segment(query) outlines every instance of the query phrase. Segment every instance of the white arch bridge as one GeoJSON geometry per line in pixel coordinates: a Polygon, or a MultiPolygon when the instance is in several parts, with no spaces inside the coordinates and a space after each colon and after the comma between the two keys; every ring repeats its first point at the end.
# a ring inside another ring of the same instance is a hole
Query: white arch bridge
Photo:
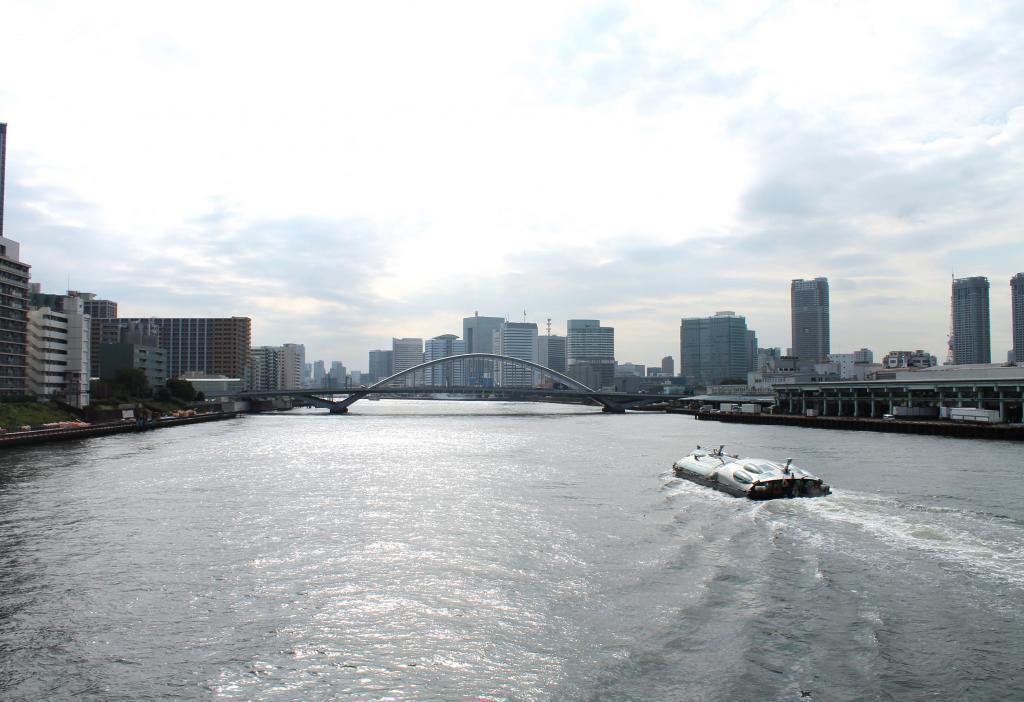
{"type": "Polygon", "coordinates": [[[642,405],[669,401],[683,396],[638,394],[599,391],[588,387],[574,378],[531,361],[504,355],[487,353],[466,353],[435,359],[398,372],[372,385],[353,388],[300,388],[288,390],[242,392],[233,396],[239,399],[268,399],[276,397],[287,397],[328,409],[335,414],[345,414],[353,403],[370,395],[418,396],[442,393],[449,394],[479,395],[487,399],[507,401],[544,401],[576,404],[585,403],[600,405],[604,412],[619,413],[642,405]],[[567,387],[567,389],[553,389],[506,385],[493,387],[452,383],[457,377],[456,364],[463,364],[463,375],[465,361],[490,361],[493,367],[500,363],[506,373],[509,366],[537,372],[567,387]],[[442,381],[416,384],[416,375],[438,367],[442,381]]]}

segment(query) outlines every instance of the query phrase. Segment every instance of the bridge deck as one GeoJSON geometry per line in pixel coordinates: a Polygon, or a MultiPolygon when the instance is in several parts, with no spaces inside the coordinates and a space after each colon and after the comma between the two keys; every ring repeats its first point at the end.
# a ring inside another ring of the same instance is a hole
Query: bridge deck
{"type": "Polygon", "coordinates": [[[249,391],[237,393],[232,396],[240,399],[251,398],[292,397],[312,396],[326,398],[338,396],[365,395],[469,395],[484,397],[499,397],[522,396],[574,399],[606,399],[612,401],[624,401],[667,402],[686,397],[675,395],[656,395],[650,394],[551,389],[523,387],[496,387],[488,388],[473,386],[442,387],[438,386],[404,386],[400,387],[378,387],[371,390],[365,387],[345,388],[302,388],[286,390],[262,391],[249,391]]]}

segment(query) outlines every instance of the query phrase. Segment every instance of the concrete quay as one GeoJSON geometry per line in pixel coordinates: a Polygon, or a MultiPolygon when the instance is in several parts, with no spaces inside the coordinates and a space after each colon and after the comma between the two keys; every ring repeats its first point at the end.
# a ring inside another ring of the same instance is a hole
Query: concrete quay
{"type": "Polygon", "coordinates": [[[899,419],[893,420],[867,418],[810,416],[779,414],[704,413],[696,415],[697,420],[733,423],[797,426],[810,428],[934,435],[958,438],[973,438],[1024,441],[1024,424],[988,424],[932,420],[926,421],[916,421],[899,419]]]}
{"type": "Polygon", "coordinates": [[[0,449],[34,444],[73,440],[107,435],[167,428],[184,425],[231,419],[238,415],[233,412],[223,412],[197,415],[192,417],[162,419],[148,422],[140,426],[133,420],[96,424],[79,428],[38,430],[0,434],[0,449]]]}

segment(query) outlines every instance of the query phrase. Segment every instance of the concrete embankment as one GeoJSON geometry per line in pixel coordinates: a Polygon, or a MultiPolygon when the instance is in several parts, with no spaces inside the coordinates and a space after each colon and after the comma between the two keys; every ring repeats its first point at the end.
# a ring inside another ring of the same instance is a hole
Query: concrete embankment
{"type": "Polygon", "coordinates": [[[886,420],[869,418],[805,416],[796,415],[723,413],[703,413],[695,416],[700,420],[717,421],[733,423],[785,425],[825,429],[834,429],[934,435],[962,438],[977,438],[1024,441],[1024,425],[1006,424],[989,424],[943,421],[886,420]]]}
{"type": "Polygon", "coordinates": [[[87,438],[106,435],[167,428],[179,426],[234,418],[238,413],[212,413],[193,416],[158,420],[139,426],[133,421],[127,421],[96,424],[84,427],[17,432],[13,432],[0,435],[0,448],[87,438]]]}

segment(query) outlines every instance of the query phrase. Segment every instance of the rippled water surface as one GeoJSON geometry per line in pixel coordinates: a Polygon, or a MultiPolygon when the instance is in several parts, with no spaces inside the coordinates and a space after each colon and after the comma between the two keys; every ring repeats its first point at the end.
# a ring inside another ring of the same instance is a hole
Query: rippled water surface
{"type": "Polygon", "coordinates": [[[721,424],[662,414],[604,415],[593,409],[533,404],[386,401],[358,403],[348,417],[300,411],[0,453],[0,699],[681,700],[1023,699],[1024,689],[1024,451],[1016,444],[912,436],[721,424]],[[833,483],[834,496],[752,504],[673,478],[670,464],[700,442],[766,458],[790,457],[833,483]]]}

